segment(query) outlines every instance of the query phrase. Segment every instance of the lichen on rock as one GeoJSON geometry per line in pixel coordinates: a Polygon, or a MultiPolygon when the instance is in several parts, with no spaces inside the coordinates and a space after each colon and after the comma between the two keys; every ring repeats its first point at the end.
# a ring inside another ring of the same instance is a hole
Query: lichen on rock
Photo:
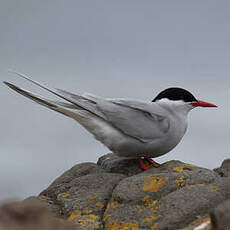
{"type": "Polygon", "coordinates": [[[230,191],[229,180],[214,171],[178,161],[170,161],[163,164],[160,167],[141,172],[135,159],[129,160],[120,158],[112,154],[107,154],[99,159],[98,164],[88,163],[79,164],[75,166],[53,182],[49,187],[40,194],[39,199],[43,200],[52,207],[55,207],[55,213],[61,213],[59,216],[79,225],[82,230],[106,229],[143,230],[152,229],[150,230],[175,229],[184,227],[188,224],[197,219],[197,216],[203,216],[207,215],[208,210],[211,210],[224,200],[225,200],[230,191]]]}

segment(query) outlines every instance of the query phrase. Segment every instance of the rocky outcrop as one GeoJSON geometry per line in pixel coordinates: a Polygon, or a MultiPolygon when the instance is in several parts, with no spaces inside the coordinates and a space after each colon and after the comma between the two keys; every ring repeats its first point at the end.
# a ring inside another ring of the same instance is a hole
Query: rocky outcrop
{"type": "Polygon", "coordinates": [[[99,159],[98,164],[90,163],[84,163],[76,165],[58,178],[45,190],[39,195],[39,199],[47,203],[51,211],[57,216],[78,224],[80,228],[85,230],[102,229],[110,230],[114,229],[153,230],[179,229],[185,227],[190,223],[200,218],[207,220],[210,211],[229,197],[230,189],[230,178],[228,177],[226,164],[219,169],[214,171],[178,161],[170,161],[163,164],[157,168],[153,168],[144,172],[140,170],[135,159],[131,160],[119,158],[112,154],[107,154],[99,159]]]}

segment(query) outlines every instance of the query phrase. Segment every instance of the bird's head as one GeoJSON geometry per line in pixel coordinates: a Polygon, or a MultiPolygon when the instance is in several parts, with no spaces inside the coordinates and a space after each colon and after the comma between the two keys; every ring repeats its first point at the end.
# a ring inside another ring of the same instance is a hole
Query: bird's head
{"type": "Polygon", "coordinates": [[[189,111],[194,108],[197,107],[217,107],[217,106],[211,103],[206,102],[201,100],[197,100],[190,92],[184,89],[174,87],[176,88],[170,88],[166,89],[158,94],[152,101],[152,102],[156,102],[165,106],[166,107],[179,108],[177,109],[181,108],[182,110],[189,111]]]}

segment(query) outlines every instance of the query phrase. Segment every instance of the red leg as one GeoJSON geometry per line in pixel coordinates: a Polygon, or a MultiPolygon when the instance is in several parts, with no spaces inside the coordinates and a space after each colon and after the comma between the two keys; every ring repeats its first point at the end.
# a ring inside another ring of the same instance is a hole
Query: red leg
{"type": "Polygon", "coordinates": [[[145,164],[142,159],[143,158],[139,157],[137,158],[140,168],[144,170],[147,170],[153,168],[150,166],[145,164]]]}
{"type": "Polygon", "coordinates": [[[161,165],[155,161],[151,158],[144,157],[145,161],[146,160],[154,166],[152,167],[158,167],[161,165]]]}

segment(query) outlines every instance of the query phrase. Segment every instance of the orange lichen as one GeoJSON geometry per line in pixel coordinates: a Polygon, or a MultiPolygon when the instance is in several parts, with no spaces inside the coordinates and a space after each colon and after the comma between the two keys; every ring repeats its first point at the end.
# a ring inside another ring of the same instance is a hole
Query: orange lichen
{"type": "Polygon", "coordinates": [[[155,176],[147,176],[146,175],[144,184],[142,188],[145,191],[156,192],[165,185],[168,180],[168,178],[159,177],[155,176]]]}
{"type": "Polygon", "coordinates": [[[69,221],[73,221],[76,217],[81,216],[81,210],[75,210],[70,216],[68,219],[69,221]]]}
{"type": "Polygon", "coordinates": [[[118,203],[118,201],[113,201],[110,203],[111,207],[112,208],[116,207],[118,203]]]}
{"type": "Polygon", "coordinates": [[[150,229],[151,230],[156,230],[158,225],[158,223],[156,223],[152,225],[150,229]]]}
{"type": "Polygon", "coordinates": [[[111,215],[109,214],[105,214],[103,220],[106,221],[110,219],[111,217],[111,215]]]}
{"type": "Polygon", "coordinates": [[[106,207],[106,211],[107,210],[111,208],[111,204],[109,202],[106,207]]]}
{"type": "Polygon", "coordinates": [[[90,215],[86,215],[81,217],[77,222],[81,227],[81,229],[95,229],[96,226],[96,229],[101,229],[101,225],[99,221],[100,219],[100,217],[96,215],[92,215],[92,214],[90,215]]]}
{"type": "Polygon", "coordinates": [[[61,196],[64,198],[68,198],[70,195],[70,193],[68,192],[65,193],[61,196]]]}
{"type": "Polygon", "coordinates": [[[158,219],[160,217],[156,216],[152,216],[144,218],[143,222],[145,223],[149,223],[154,221],[158,219]]]}
{"type": "Polygon", "coordinates": [[[158,200],[152,200],[148,194],[147,196],[145,196],[142,200],[145,206],[150,207],[153,213],[157,214],[158,212],[158,208],[159,210],[160,206],[158,202],[158,200]]]}
{"type": "Polygon", "coordinates": [[[132,187],[131,186],[130,191],[136,191],[136,188],[132,187]]]}
{"type": "Polygon", "coordinates": [[[116,206],[118,203],[118,201],[110,201],[107,205],[106,210],[108,210],[108,209],[116,207],[116,206]]]}
{"type": "Polygon", "coordinates": [[[105,227],[106,230],[120,230],[118,229],[123,230],[139,230],[139,228],[138,223],[130,223],[122,222],[115,221],[108,223],[105,227]]]}
{"type": "Polygon", "coordinates": [[[104,206],[101,202],[97,202],[95,205],[95,206],[100,208],[104,208],[104,206]]]}
{"type": "Polygon", "coordinates": [[[190,164],[185,164],[185,167],[198,167],[196,165],[190,164]]]}
{"type": "Polygon", "coordinates": [[[138,215],[141,215],[143,212],[143,210],[141,206],[140,205],[136,205],[135,207],[138,215]]]}
{"type": "Polygon", "coordinates": [[[172,169],[176,172],[182,173],[184,170],[184,166],[179,166],[181,167],[175,167],[172,169]]]}
{"type": "Polygon", "coordinates": [[[183,187],[185,184],[184,176],[182,176],[178,178],[174,181],[176,185],[177,184],[179,187],[183,187]]]}
{"type": "Polygon", "coordinates": [[[219,187],[214,185],[210,185],[209,187],[208,185],[208,188],[214,190],[218,191],[220,188],[219,187]]]}
{"type": "Polygon", "coordinates": [[[201,187],[205,185],[203,184],[195,184],[188,186],[191,188],[197,187],[201,187]]]}
{"type": "Polygon", "coordinates": [[[93,210],[86,209],[82,212],[87,215],[93,212],[93,210]]]}
{"type": "Polygon", "coordinates": [[[98,198],[98,195],[94,195],[89,198],[90,200],[94,200],[98,198]]]}
{"type": "Polygon", "coordinates": [[[158,201],[159,200],[152,200],[149,195],[146,195],[142,200],[145,206],[151,207],[155,207],[157,205],[158,201]]]}
{"type": "Polygon", "coordinates": [[[63,198],[67,198],[71,195],[69,194],[71,193],[67,192],[63,194],[58,194],[57,196],[57,200],[60,201],[62,197],[63,198]]]}

